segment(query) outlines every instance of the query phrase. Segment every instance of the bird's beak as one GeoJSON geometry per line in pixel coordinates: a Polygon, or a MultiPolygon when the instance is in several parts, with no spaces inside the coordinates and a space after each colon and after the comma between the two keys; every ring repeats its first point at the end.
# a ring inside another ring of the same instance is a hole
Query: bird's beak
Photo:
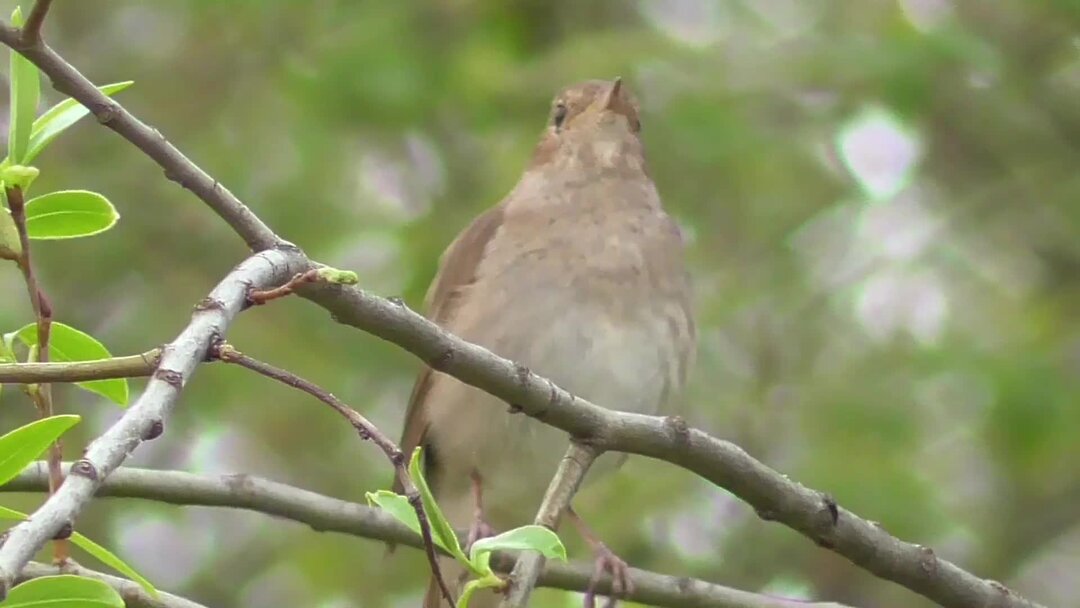
{"type": "Polygon", "coordinates": [[[606,109],[612,109],[619,97],[619,93],[621,88],[621,77],[616,77],[613,82],[611,88],[606,97],[603,108],[606,109]]]}

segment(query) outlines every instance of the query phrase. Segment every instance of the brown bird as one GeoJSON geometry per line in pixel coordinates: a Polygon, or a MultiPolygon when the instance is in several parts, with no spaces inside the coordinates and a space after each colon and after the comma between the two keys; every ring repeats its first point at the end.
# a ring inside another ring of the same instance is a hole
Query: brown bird
{"type": "MultiPolygon", "coordinates": [[[[576,395],[608,408],[654,414],[683,387],[694,355],[695,333],[690,284],[684,261],[684,246],[678,227],[665,212],[644,160],[638,103],[619,79],[612,81],[589,81],[563,89],[554,99],[550,120],[520,181],[503,201],[478,216],[446,249],[426,301],[428,318],[452,333],[524,365],[576,395]]],[[[401,446],[407,454],[420,444],[426,449],[425,471],[438,501],[453,526],[470,529],[471,541],[490,531],[484,520],[499,531],[530,523],[569,441],[565,433],[520,414],[514,415],[497,398],[441,373],[426,369],[418,376],[408,408],[401,446]]],[[[610,569],[626,568],[587,529],[571,509],[569,515],[610,569]]],[[[597,460],[589,477],[614,469],[626,459],[610,453],[597,460]]],[[[463,570],[443,559],[444,577],[453,590],[463,570]]],[[[425,608],[445,605],[433,580],[424,601],[425,608]]],[[[498,597],[488,592],[474,597],[473,606],[491,605],[498,597]]]]}

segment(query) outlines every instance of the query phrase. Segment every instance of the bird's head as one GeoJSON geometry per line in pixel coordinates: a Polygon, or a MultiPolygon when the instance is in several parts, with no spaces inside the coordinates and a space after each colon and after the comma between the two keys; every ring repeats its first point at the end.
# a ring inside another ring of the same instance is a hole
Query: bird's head
{"type": "Polygon", "coordinates": [[[640,169],[644,167],[639,136],[641,127],[638,102],[619,77],[611,81],[591,80],[569,86],[558,93],[553,100],[549,120],[533,156],[532,167],[554,165],[558,167],[594,167],[602,169],[623,167],[640,169]]]}

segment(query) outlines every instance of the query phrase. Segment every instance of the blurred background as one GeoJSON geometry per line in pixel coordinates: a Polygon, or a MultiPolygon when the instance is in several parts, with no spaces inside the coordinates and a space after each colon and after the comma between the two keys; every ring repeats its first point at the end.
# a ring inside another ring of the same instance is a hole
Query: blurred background
{"type": "MultiPolygon", "coordinates": [[[[643,102],[643,135],[652,171],[666,204],[688,233],[702,332],[693,386],[680,406],[692,423],[745,447],[752,455],[904,538],[1051,606],[1075,606],[1080,592],[1080,218],[1080,6],[1073,0],[948,0],[334,1],[84,0],[55,4],[45,30],[50,43],[95,82],[136,81],[117,98],[238,195],[277,231],[322,262],[358,271],[363,288],[419,306],[443,249],[468,220],[508,192],[531,154],[555,90],[580,79],[622,76],[643,102]]],[[[211,211],[117,135],[85,119],[38,159],[40,191],[83,187],[107,194],[123,216],[114,230],[94,238],[38,243],[37,261],[60,320],[96,335],[116,354],[135,354],[171,340],[187,321],[192,307],[247,251],[211,211]]],[[[114,549],[160,586],[211,606],[416,606],[426,579],[421,553],[406,549],[384,564],[382,545],[245,512],[102,499],[79,521],[80,530],[114,549]]],[[[841,601],[862,607],[929,606],[925,599],[871,576],[781,525],[763,522],[740,500],[684,472],[636,457],[617,475],[586,488],[576,504],[605,540],[634,566],[790,597],[841,601]]],[[[161,439],[140,447],[129,464],[201,472],[248,472],[355,502],[391,481],[383,456],[319,403],[242,370],[207,365],[195,377],[161,439]]],[[[239,349],[319,382],[397,436],[417,361],[393,346],[336,323],[310,302],[288,299],[243,315],[228,337],[239,349]]],[[[56,388],[58,409],[87,417],[65,442],[67,459],[121,414],[116,407],[89,392],[56,388]]],[[[0,329],[10,330],[32,320],[17,270],[0,267],[0,329]]],[[[0,426],[5,430],[34,418],[30,403],[15,389],[0,397],[0,426]]],[[[578,606],[579,595],[544,590],[536,606],[578,606]]],[[[3,505],[32,510],[41,496],[3,495],[3,505]]],[[[589,558],[575,534],[565,534],[573,558],[589,558]]],[[[62,98],[45,83],[43,108],[62,98]]]]}

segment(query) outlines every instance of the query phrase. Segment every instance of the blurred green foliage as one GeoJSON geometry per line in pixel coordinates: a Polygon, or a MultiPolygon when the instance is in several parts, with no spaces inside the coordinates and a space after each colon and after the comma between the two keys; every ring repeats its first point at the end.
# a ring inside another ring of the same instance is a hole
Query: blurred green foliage
{"type": "MultiPolygon", "coordinates": [[[[812,1],[688,0],[499,2],[493,0],[82,2],[56,3],[45,29],[48,42],[97,83],[135,80],[120,100],[239,196],[279,232],[325,263],[358,271],[362,287],[419,306],[440,252],[468,220],[509,191],[527,159],[555,90],[578,79],[623,76],[643,101],[644,142],[661,195],[689,234],[702,332],[695,382],[680,407],[692,422],[746,447],[754,456],[901,536],[1049,605],[1075,604],[1080,538],[1080,109],[1080,6],[1073,0],[882,0],[812,1]]],[[[203,205],[123,140],[86,119],[39,156],[35,191],[83,188],[107,195],[123,217],[113,230],[92,239],[36,243],[36,257],[59,320],[91,333],[116,354],[139,353],[173,338],[198,300],[246,253],[241,241],[203,205]]],[[[403,551],[386,562],[381,545],[246,513],[99,500],[78,528],[109,546],[160,586],[213,606],[415,606],[426,577],[420,552],[403,551]]],[[[861,606],[924,606],[926,601],[869,575],[780,525],[766,523],[728,493],[660,464],[633,458],[618,476],[586,487],[577,505],[614,549],[636,566],[773,593],[835,600],[861,606]]],[[[249,472],[358,502],[392,478],[381,454],[318,403],[237,369],[209,365],[196,375],[163,437],[140,448],[130,464],[212,472],[249,472]]],[[[245,313],[229,336],[237,348],[319,382],[396,435],[417,362],[394,347],[331,321],[323,311],[296,298],[245,313]]],[[[120,412],[102,398],[68,387],[56,388],[57,410],[85,416],[64,442],[69,459],[120,412]]],[[[17,270],[7,265],[0,273],[0,328],[14,329],[32,320],[17,270]]],[[[29,402],[13,389],[0,397],[0,428],[7,430],[34,418],[29,402]]],[[[574,595],[544,591],[536,606],[575,606],[574,595]]],[[[5,497],[5,504],[30,511],[40,496],[5,497]]],[[[43,80],[41,111],[61,99],[43,80]]],[[[571,558],[587,557],[581,542],[567,533],[571,558]]]]}

